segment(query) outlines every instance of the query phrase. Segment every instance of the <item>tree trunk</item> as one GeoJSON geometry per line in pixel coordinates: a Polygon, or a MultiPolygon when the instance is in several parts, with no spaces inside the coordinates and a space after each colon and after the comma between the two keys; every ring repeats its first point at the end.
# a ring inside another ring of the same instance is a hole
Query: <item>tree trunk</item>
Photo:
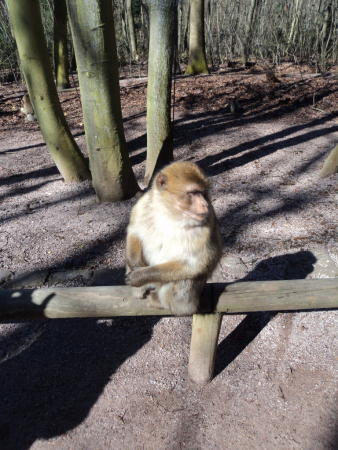
{"type": "Polygon", "coordinates": [[[190,13],[190,3],[188,3],[187,7],[186,7],[184,19],[183,32],[181,47],[181,53],[184,53],[185,56],[189,55],[188,54],[188,35],[189,31],[190,13]]]}
{"type": "Polygon", "coordinates": [[[110,0],[68,0],[68,9],[76,55],[87,143],[93,180],[97,202],[113,202],[133,197],[139,190],[131,165],[126,144],[123,126],[120,98],[118,65],[112,4],[110,0]]]}
{"type": "Polygon", "coordinates": [[[209,72],[206,61],[205,50],[204,16],[204,0],[190,0],[190,28],[189,51],[189,59],[188,66],[185,73],[195,75],[203,73],[209,74],[209,72]]]}
{"type": "Polygon", "coordinates": [[[171,107],[171,87],[175,24],[176,6],[171,6],[172,0],[162,0],[161,7],[153,7],[150,12],[150,35],[149,50],[148,73],[147,108],[147,156],[145,181],[148,185],[153,175],[153,174],[167,164],[173,161],[173,140],[170,113],[171,107]]]}
{"type": "Polygon", "coordinates": [[[178,7],[178,17],[177,36],[177,51],[180,52],[182,45],[181,41],[182,39],[182,27],[183,11],[183,7],[182,2],[179,2],[178,7]]]}
{"type": "MultiPolygon", "coordinates": [[[[233,12],[232,10],[232,15],[230,18],[230,30],[231,36],[229,45],[230,49],[230,62],[231,60],[232,62],[235,57],[236,46],[237,38],[238,24],[240,16],[240,7],[238,2],[237,4],[237,8],[234,7],[233,12]]],[[[240,53],[237,50],[236,54],[240,53]]]]}
{"type": "Polygon", "coordinates": [[[338,168],[338,144],[331,152],[328,158],[326,159],[322,169],[320,172],[319,177],[324,178],[337,172],[338,168]]]}
{"type": "Polygon", "coordinates": [[[178,32],[178,26],[179,20],[178,22],[179,17],[178,10],[175,16],[175,25],[174,23],[175,29],[174,37],[173,62],[173,74],[182,74],[182,71],[180,65],[178,50],[178,41],[179,43],[178,37],[179,39],[178,32]]]}
{"type": "Polygon", "coordinates": [[[9,0],[8,4],[11,20],[24,73],[29,93],[37,119],[47,146],[55,163],[61,174],[67,182],[76,181],[82,181],[91,178],[87,162],[72,137],[59,101],[54,81],[42,24],[39,0],[9,0]]]}
{"type": "Polygon", "coordinates": [[[127,9],[128,25],[129,29],[130,45],[132,57],[132,60],[135,60],[137,55],[137,45],[136,41],[135,28],[133,15],[132,8],[132,0],[127,0],[127,9]]]}
{"type": "Polygon", "coordinates": [[[121,3],[121,21],[122,35],[125,41],[125,42],[128,52],[130,51],[129,49],[128,36],[127,32],[126,9],[126,5],[125,0],[121,0],[120,5],[121,3]]]}
{"type": "Polygon", "coordinates": [[[70,88],[69,77],[69,65],[67,47],[67,9],[65,0],[54,0],[54,66],[57,89],[60,90],[70,88]]]}
{"type": "Polygon", "coordinates": [[[294,15],[289,36],[288,43],[289,45],[295,41],[297,27],[299,18],[299,13],[302,5],[302,1],[304,0],[296,0],[294,15]]]}
{"type": "Polygon", "coordinates": [[[327,50],[329,43],[331,39],[332,29],[332,7],[331,3],[327,5],[327,7],[325,13],[324,21],[322,31],[322,35],[321,56],[322,72],[326,74],[327,64],[327,50]]]}
{"type": "Polygon", "coordinates": [[[259,2],[259,0],[251,0],[251,3],[248,17],[247,22],[245,34],[242,55],[242,63],[245,64],[247,63],[250,55],[251,46],[252,38],[252,32],[255,20],[256,10],[258,6],[259,2]]]}

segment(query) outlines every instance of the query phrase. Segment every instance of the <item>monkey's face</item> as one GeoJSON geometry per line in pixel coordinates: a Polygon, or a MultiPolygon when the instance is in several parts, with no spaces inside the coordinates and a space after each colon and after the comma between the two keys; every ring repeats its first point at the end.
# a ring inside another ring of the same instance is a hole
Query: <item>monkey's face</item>
{"type": "Polygon", "coordinates": [[[179,221],[183,221],[186,226],[195,226],[202,225],[207,219],[209,214],[210,204],[208,197],[209,180],[200,168],[194,164],[185,162],[186,163],[174,163],[164,169],[157,177],[154,185],[161,198],[161,202],[166,208],[168,215],[179,221]]]}
{"type": "Polygon", "coordinates": [[[182,221],[189,226],[195,226],[202,225],[207,220],[209,213],[209,202],[207,192],[197,185],[191,184],[183,185],[180,190],[176,189],[175,192],[171,192],[167,189],[161,192],[162,201],[171,217],[181,222],[182,221]]]}
{"type": "Polygon", "coordinates": [[[177,205],[183,216],[184,217],[203,223],[207,218],[209,211],[209,204],[207,194],[207,192],[202,190],[200,186],[196,185],[187,185],[185,191],[177,200],[177,205]]]}

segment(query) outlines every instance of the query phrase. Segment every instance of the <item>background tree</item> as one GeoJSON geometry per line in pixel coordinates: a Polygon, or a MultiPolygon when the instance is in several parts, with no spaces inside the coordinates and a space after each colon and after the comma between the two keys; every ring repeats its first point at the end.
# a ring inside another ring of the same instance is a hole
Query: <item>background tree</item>
{"type": "Polygon", "coordinates": [[[139,188],[131,166],[124,134],[120,98],[118,64],[117,58],[113,12],[111,0],[68,0],[68,9],[76,55],[86,136],[91,169],[97,202],[113,202],[133,197],[138,192],[139,188]]]}
{"type": "Polygon", "coordinates": [[[65,181],[82,181],[91,178],[87,162],[76,144],[67,124],[59,101],[54,81],[42,25],[39,2],[38,0],[8,0],[9,11],[23,70],[29,93],[44,139],[54,161],[65,181]]]}
{"type": "Polygon", "coordinates": [[[292,22],[289,36],[288,40],[288,44],[294,43],[297,35],[297,27],[299,22],[299,18],[303,0],[296,0],[294,7],[293,19],[292,22]]]}
{"type": "Polygon", "coordinates": [[[248,16],[246,25],[244,38],[243,41],[242,60],[243,64],[247,63],[249,59],[251,47],[252,34],[252,30],[254,26],[257,13],[257,11],[260,0],[251,0],[251,2],[248,16]]]}
{"type": "Polygon", "coordinates": [[[182,54],[184,57],[188,55],[188,45],[189,29],[190,7],[190,2],[184,2],[186,3],[179,2],[179,13],[178,28],[179,26],[178,35],[178,46],[179,54],[182,54]]]}
{"type": "Polygon", "coordinates": [[[126,3],[126,1],[125,0],[121,0],[120,3],[121,23],[121,32],[122,36],[124,39],[127,46],[128,51],[130,52],[130,46],[128,45],[128,41],[127,22],[126,3]]]}
{"type": "MultiPolygon", "coordinates": [[[[323,70],[329,62],[336,63],[338,55],[338,0],[297,0],[285,2],[278,2],[271,0],[205,0],[206,7],[204,20],[205,34],[205,53],[208,63],[216,67],[227,60],[234,61],[240,58],[244,60],[249,58],[262,59],[266,63],[280,64],[282,57],[292,58],[296,62],[305,61],[323,70]],[[247,55],[243,58],[243,46],[247,55]],[[246,32],[251,22],[250,33],[246,32]],[[255,6],[255,13],[251,7],[255,6]]],[[[130,74],[132,69],[133,40],[131,36],[127,11],[127,0],[117,0],[113,2],[115,19],[117,49],[120,66],[130,65],[130,74]]],[[[148,16],[149,5],[154,4],[154,0],[130,0],[139,62],[148,58],[149,21],[148,16]]],[[[6,2],[0,2],[0,74],[7,71],[15,75],[19,65],[16,57],[14,42],[10,35],[6,2]]],[[[187,56],[187,44],[189,36],[189,15],[190,5],[188,0],[182,0],[179,4],[179,57],[184,60],[187,56]]],[[[50,55],[53,51],[53,14],[50,0],[40,0],[44,29],[50,55]]],[[[139,71],[147,66],[139,65],[139,71]]]]}
{"type": "Polygon", "coordinates": [[[326,6],[323,24],[321,40],[321,68],[323,73],[326,73],[327,65],[327,52],[329,44],[331,39],[332,31],[332,2],[329,2],[326,6]]]}
{"type": "Polygon", "coordinates": [[[175,30],[177,7],[172,5],[172,0],[161,0],[160,3],[155,2],[150,12],[150,27],[148,73],[147,108],[147,155],[145,181],[148,184],[155,172],[165,165],[173,161],[173,139],[170,114],[171,110],[171,94],[173,57],[175,30]]]}
{"type": "Polygon", "coordinates": [[[336,145],[334,149],[331,152],[327,159],[326,159],[322,169],[321,170],[319,175],[322,179],[337,172],[338,168],[338,145],[336,145]]]}
{"type": "Polygon", "coordinates": [[[69,65],[67,47],[67,8],[65,0],[54,0],[54,63],[55,77],[58,91],[59,90],[70,88],[69,77],[69,65]]]}
{"type": "Polygon", "coordinates": [[[185,73],[195,75],[203,73],[210,74],[207,65],[205,53],[204,19],[204,0],[190,0],[190,27],[189,50],[189,59],[188,66],[185,73]]]}
{"type": "Polygon", "coordinates": [[[136,40],[135,29],[134,18],[132,8],[132,0],[126,0],[127,8],[128,25],[129,31],[130,46],[132,59],[135,60],[137,56],[137,44],[136,40]]]}

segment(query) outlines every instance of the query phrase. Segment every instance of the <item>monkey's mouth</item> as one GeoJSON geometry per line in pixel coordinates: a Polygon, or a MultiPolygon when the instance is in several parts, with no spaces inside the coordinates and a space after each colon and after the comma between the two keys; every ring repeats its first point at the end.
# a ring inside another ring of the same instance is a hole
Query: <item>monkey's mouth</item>
{"type": "Polygon", "coordinates": [[[206,219],[208,214],[206,213],[202,213],[204,214],[196,214],[196,217],[200,220],[204,220],[206,219]]]}
{"type": "Polygon", "coordinates": [[[201,222],[205,221],[208,215],[208,213],[199,214],[197,213],[185,212],[185,214],[186,216],[199,222],[201,222]]]}
{"type": "Polygon", "coordinates": [[[180,213],[181,215],[183,212],[183,216],[187,218],[192,219],[199,222],[203,222],[207,219],[209,212],[209,211],[204,212],[206,213],[199,213],[186,210],[186,206],[178,202],[177,203],[175,206],[180,213]]]}

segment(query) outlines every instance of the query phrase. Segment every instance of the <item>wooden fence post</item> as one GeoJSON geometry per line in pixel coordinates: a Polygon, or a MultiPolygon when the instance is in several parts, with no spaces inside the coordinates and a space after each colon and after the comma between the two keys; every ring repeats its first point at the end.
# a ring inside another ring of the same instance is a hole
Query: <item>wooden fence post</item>
{"type": "Polygon", "coordinates": [[[220,328],[223,314],[221,313],[210,313],[208,314],[195,314],[193,317],[192,331],[188,371],[190,379],[198,383],[206,383],[211,381],[213,375],[215,362],[216,352],[220,328]]]}

